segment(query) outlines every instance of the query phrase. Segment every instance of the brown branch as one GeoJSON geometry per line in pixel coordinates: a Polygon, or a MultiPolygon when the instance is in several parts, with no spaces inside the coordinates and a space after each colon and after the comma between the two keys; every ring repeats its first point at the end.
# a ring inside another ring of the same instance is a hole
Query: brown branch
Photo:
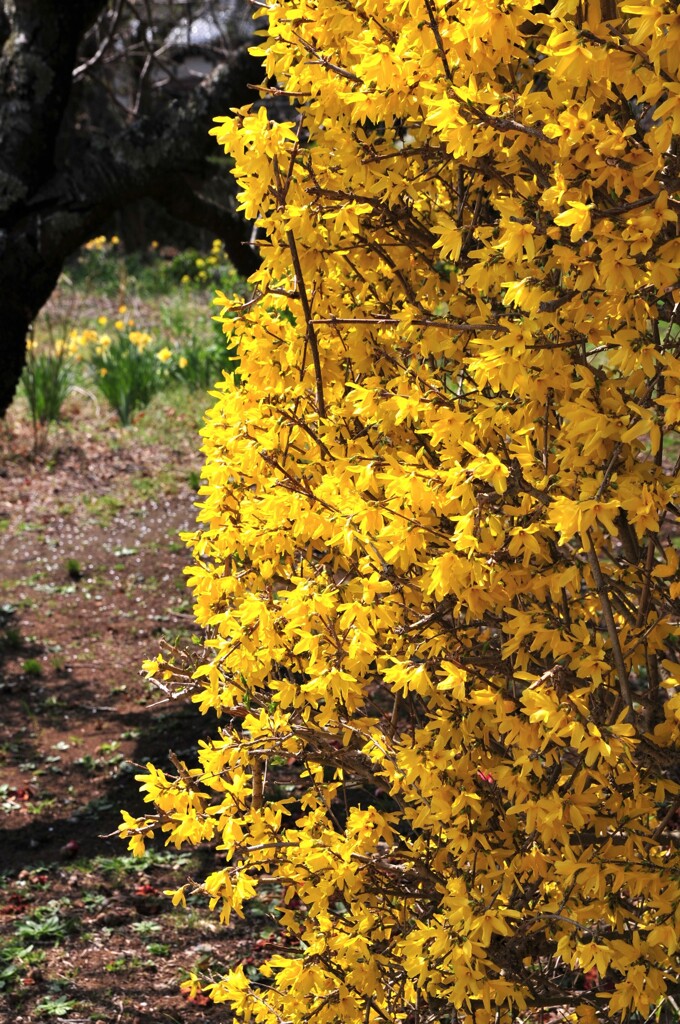
{"type": "MultiPolygon", "coordinates": [[[[416,326],[444,328],[453,331],[472,332],[489,330],[507,334],[507,328],[495,323],[486,323],[474,324],[466,323],[458,324],[442,320],[432,320],[417,318],[410,322],[416,326]]],[[[316,325],[372,325],[376,327],[398,325],[403,325],[403,321],[393,317],[358,317],[352,318],[332,317],[328,318],[313,318],[312,323],[316,325]]]]}
{"type": "MultiPolygon", "coordinates": [[[[318,412],[321,418],[325,418],[327,414],[324,395],[322,370],[321,365],[318,339],[315,329],[295,237],[290,228],[286,232],[286,240],[291,254],[296,282],[295,287],[299,294],[306,326],[306,339],[311,351],[315,375],[318,412]]],[[[285,186],[282,182],[278,162],[275,158],[272,164],[277,186],[277,197],[280,209],[284,206],[286,192],[290,184],[292,172],[292,163],[289,169],[285,186]]]]}
{"type": "Polygon", "coordinates": [[[263,767],[261,758],[255,757],[252,764],[251,769],[252,789],[251,806],[253,810],[257,810],[261,808],[263,800],[263,793],[264,789],[263,780],[263,767]]]}
{"type": "Polygon", "coordinates": [[[593,577],[596,590],[600,599],[604,620],[610,640],[615,669],[618,679],[621,696],[627,707],[632,711],[632,697],[625,662],[606,584],[596,552],[591,529],[586,532],[588,544],[584,546],[593,577]]]}
{"type": "Polygon", "coordinates": [[[451,70],[444,47],[442,37],[436,19],[436,8],[434,7],[433,0],[425,0],[429,23],[436,42],[438,52],[445,70],[446,76],[449,81],[453,82],[453,78],[451,70]]]}
{"type": "Polygon", "coordinates": [[[123,5],[123,0],[118,0],[110,26],[102,41],[93,55],[82,63],[73,69],[72,74],[73,81],[77,79],[96,64],[98,63],[111,43],[116,29],[118,25],[123,5]]]}
{"type": "Polygon", "coordinates": [[[316,62],[340,76],[357,84],[361,84],[361,79],[353,73],[334,64],[326,58],[325,58],[316,50],[293,29],[292,33],[307,52],[314,56],[316,62]]]}
{"type": "Polygon", "coordinates": [[[541,128],[524,124],[518,121],[513,118],[493,116],[488,114],[483,110],[473,104],[469,103],[463,106],[481,122],[504,132],[513,131],[527,135],[540,141],[554,146],[558,140],[547,137],[543,132],[541,128]]]}

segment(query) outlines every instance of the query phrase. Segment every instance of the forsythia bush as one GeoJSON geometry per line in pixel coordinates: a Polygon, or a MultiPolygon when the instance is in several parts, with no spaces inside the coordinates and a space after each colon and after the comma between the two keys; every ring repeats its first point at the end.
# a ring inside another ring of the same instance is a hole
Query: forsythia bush
{"type": "Polygon", "coordinates": [[[244,210],[266,237],[252,301],[218,299],[241,358],[241,386],[226,378],[205,427],[206,477],[190,579],[206,640],[202,660],[167,652],[145,666],[166,691],[222,718],[214,739],[200,744],[195,767],[176,760],[175,776],[149,766],[140,779],[153,813],[120,826],[135,851],[157,830],[178,847],[212,839],[224,853],[224,865],[199,884],[226,923],[263,884],[278,886],[282,926],[291,938],[251,982],[240,967],[209,987],[243,1017],[268,1024],[500,1022],[546,1013],[585,1022],[677,1016],[680,984],[680,666],[679,605],[680,237],[680,16],[671,2],[560,0],[548,11],[529,0],[272,0],[262,46],[271,88],[284,90],[299,106],[299,123],[274,124],[263,109],[222,119],[214,133],[235,162],[244,210]],[[282,762],[301,776],[292,797],[275,781],[282,762]]]}

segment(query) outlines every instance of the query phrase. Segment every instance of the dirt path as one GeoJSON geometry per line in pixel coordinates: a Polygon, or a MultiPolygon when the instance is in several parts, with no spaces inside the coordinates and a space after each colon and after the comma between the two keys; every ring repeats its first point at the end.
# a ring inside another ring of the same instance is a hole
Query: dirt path
{"type": "Polygon", "coordinates": [[[190,856],[158,851],[135,863],[117,838],[101,838],[116,829],[120,807],[142,810],[133,763],[166,763],[169,749],[187,757],[206,725],[192,709],[163,703],[138,673],[143,658],[155,655],[160,637],[189,637],[192,627],[191,604],[182,573],[188,554],[177,533],[193,527],[195,491],[201,464],[196,433],[201,399],[186,407],[186,396],[174,403],[164,396],[130,429],[122,430],[111,417],[97,417],[85,400],[69,411],[70,422],[54,431],[36,455],[30,430],[17,414],[0,431],[0,796],[0,1021],[99,1021],[120,1024],[182,1023],[228,1019],[224,1009],[186,1002],[179,990],[180,970],[198,968],[207,973],[251,954],[250,946],[269,942],[268,909],[254,906],[255,920],[224,929],[202,912],[172,912],[161,891],[210,866],[212,852],[190,856]]]}

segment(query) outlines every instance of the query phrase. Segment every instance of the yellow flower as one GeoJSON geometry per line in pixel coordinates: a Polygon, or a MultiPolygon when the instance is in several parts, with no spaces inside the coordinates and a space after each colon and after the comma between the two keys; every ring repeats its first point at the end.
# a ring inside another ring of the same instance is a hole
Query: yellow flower
{"type": "Polygon", "coordinates": [[[137,330],[133,330],[129,332],[129,339],[131,343],[137,347],[141,352],[151,340],[151,335],[146,332],[144,332],[137,330]]]}
{"type": "Polygon", "coordinates": [[[106,236],[101,235],[92,239],[85,244],[84,248],[89,251],[100,251],[105,246],[106,242],[106,236]]]}
{"type": "Polygon", "coordinates": [[[219,317],[241,368],[217,384],[202,432],[204,464],[189,579],[201,641],[192,657],[161,661],[148,673],[169,697],[188,692],[200,711],[222,721],[169,776],[150,765],[137,779],[154,814],[124,826],[137,836],[153,827],[174,847],[216,841],[222,858],[197,885],[225,925],[262,885],[276,887],[282,929],[290,940],[261,967],[267,991],[237,968],[210,986],[210,997],[257,1024],[435,1021],[446,1006],[460,1024],[503,1024],[532,1020],[557,992],[570,1024],[658,1015],[679,974],[680,864],[672,819],[680,790],[672,758],[680,736],[677,635],[679,466],[671,429],[680,418],[680,366],[676,314],[680,249],[675,208],[680,24],[667,0],[623,3],[612,43],[604,4],[590,4],[587,19],[571,0],[536,16],[536,0],[496,2],[295,0],[267,5],[269,39],[253,48],[289,93],[303,96],[293,125],[274,122],[264,107],[219,119],[214,132],[233,162],[240,207],[267,239],[248,300],[216,295],[219,317]],[[265,780],[275,761],[293,766],[298,811],[265,780]],[[637,126],[611,100],[616,84],[641,107],[637,126]]]}
{"type": "Polygon", "coordinates": [[[591,224],[591,218],[590,211],[593,204],[588,204],[578,201],[570,201],[568,204],[569,209],[558,215],[554,218],[555,224],[564,227],[571,227],[570,241],[574,242],[579,241],[585,233],[589,231],[591,224]]]}
{"type": "Polygon", "coordinates": [[[128,308],[125,304],[121,304],[118,309],[118,313],[122,315],[126,313],[128,308]]]}
{"type": "Polygon", "coordinates": [[[106,367],[101,367],[99,371],[99,374],[101,378],[105,377],[108,373],[108,371],[106,367]]]}
{"type": "Polygon", "coordinates": [[[181,356],[178,361],[178,365],[180,369],[184,369],[188,365],[188,361],[186,357],[185,356],[181,356]]]}
{"type": "Polygon", "coordinates": [[[120,243],[120,239],[117,235],[113,235],[110,240],[112,245],[117,245],[120,243]]]}
{"type": "Polygon", "coordinates": [[[120,319],[119,319],[115,321],[114,326],[116,330],[121,331],[124,329],[125,325],[124,321],[120,319]]]}
{"type": "Polygon", "coordinates": [[[105,326],[108,322],[108,318],[104,315],[102,315],[97,318],[97,323],[101,326],[105,326]]]}
{"type": "Polygon", "coordinates": [[[160,350],[156,354],[156,358],[164,364],[168,362],[172,357],[172,351],[166,346],[160,350]]]}

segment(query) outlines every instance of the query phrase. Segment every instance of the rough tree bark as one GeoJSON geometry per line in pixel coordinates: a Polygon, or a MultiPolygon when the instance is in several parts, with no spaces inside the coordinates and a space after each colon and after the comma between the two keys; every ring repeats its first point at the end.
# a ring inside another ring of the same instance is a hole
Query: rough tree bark
{"type": "Polygon", "coordinates": [[[28,328],[50,295],[67,257],[98,232],[114,211],[132,200],[150,197],[186,221],[211,228],[222,240],[237,270],[249,274],[257,264],[257,256],[247,244],[251,229],[238,214],[226,180],[223,204],[203,198],[200,185],[216,145],[208,134],[212,118],[254,99],[249,84],[261,82],[262,70],[243,44],[215,67],[182,101],[172,100],[153,115],[131,117],[114,135],[95,136],[80,128],[70,101],[74,68],[85,33],[111,4],[109,0],[68,0],[68,4],[45,0],[0,0],[0,416],[4,415],[14,395],[24,364],[28,328]]]}

